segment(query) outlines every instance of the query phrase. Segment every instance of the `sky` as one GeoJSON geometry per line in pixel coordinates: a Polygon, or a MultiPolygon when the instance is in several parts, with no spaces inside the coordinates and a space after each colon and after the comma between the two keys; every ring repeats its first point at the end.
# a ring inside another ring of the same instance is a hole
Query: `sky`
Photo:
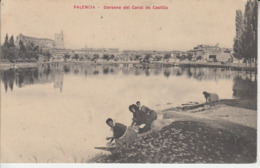
{"type": "Polygon", "coordinates": [[[232,48],[235,34],[235,14],[237,9],[244,11],[246,0],[148,0],[2,0],[1,5],[1,42],[2,44],[6,33],[15,37],[20,33],[27,36],[54,39],[54,34],[63,30],[65,47],[67,48],[76,49],[87,47],[92,48],[113,48],[126,49],[149,50],[188,50],[200,44],[216,45],[218,42],[220,47],[232,48]],[[111,6],[162,6],[167,6],[168,10],[158,10],[152,9],[148,10],[142,9],[136,10],[132,9],[126,10],[104,9],[104,5],[111,6]],[[95,6],[95,9],[74,9],[74,5],[88,5],[95,6]]]}

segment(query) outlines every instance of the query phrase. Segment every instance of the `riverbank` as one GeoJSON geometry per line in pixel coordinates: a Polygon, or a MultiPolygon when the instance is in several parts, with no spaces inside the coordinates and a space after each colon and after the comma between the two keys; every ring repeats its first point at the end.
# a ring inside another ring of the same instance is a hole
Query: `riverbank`
{"type": "Polygon", "coordinates": [[[56,63],[62,63],[67,64],[74,63],[100,65],[109,65],[120,64],[124,64],[136,67],[152,67],[165,66],[169,67],[173,66],[188,67],[204,67],[225,68],[230,68],[234,70],[253,71],[258,70],[256,69],[258,68],[253,65],[250,66],[245,64],[228,63],[212,62],[165,62],[159,61],[161,62],[144,63],[140,63],[136,61],[105,61],[101,60],[96,62],[90,61],[75,61],[63,62],[59,61],[55,62],[26,62],[14,63],[4,62],[0,63],[0,69],[21,68],[29,68],[36,67],[43,64],[56,63]]]}
{"type": "Polygon", "coordinates": [[[176,108],[166,109],[159,112],[163,117],[162,121],[166,119],[173,119],[173,122],[158,132],[153,132],[141,137],[131,146],[125,146],[114,153],[110,155],[102,155],[95,158],[90,162],[105,163],[256,163],[256,135],[257,117],[256,106],[248,108],[247,102],[250,101],[255,102],[257,101],[245,99],[236,101],[232,100],[222,100],[217,103],[211,104],[205,104],[202,106],[195,105],[196,109],[191,106],[184,108],[176,108]]]}
{"type": "Polygon", "coordinates": [[[242,70],[253,71],[257,69],[257,66],[256,66],[252,64],[251,67],[248,63],[248,65],[244,63],[237,64],[235,63],[229,63],[213,62],[179,62],[178,64],[179,66],[183,66],[186,67],[184,66],[199,67],[207,67],[224,68],[232,68],[234,70],[242,70]]]}
{"type": "Polygon", "coordinates": [[[19,63],[8,63],[4,62],[6,63],[0,63],[0,69],[6,70],[4,69],[19,68],[27,68],[36,67],[39,65],[35,62],[31,62],[19,63]]]}

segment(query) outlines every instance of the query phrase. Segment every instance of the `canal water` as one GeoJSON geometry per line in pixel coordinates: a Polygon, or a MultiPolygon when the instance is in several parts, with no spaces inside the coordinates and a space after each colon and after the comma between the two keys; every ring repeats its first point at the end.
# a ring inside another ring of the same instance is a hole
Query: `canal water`
{"type": "Polygon", "coordinates": [[[105,137],[113,134],[105,122],[109,116],[117,121],[126,125],[130,125],[132,116],[128,109],[129,105],[139,101],[143,104],[155,110],[161,110],[167,108],[178,106],[184,103],[195,102],[201,103],[205,101],[202,92],[206,91],[218,94],[221,99],[244,98],[256,95],[256,81],[254,72],[233,70],[229,68],[209,68],[187,67],[166,67],[162,66],[152,67],[137,67],[130,65],[92,65],[80,63],[76,64],[69,64],[55,63],[51,64],[45,64],[35,68],[1,70],[1,162],[24,163],[32,162],[49,163],[87,162],[92,157],[102,152],[93,148],[96,146],[102,146],[106,145],[105,137]]]}

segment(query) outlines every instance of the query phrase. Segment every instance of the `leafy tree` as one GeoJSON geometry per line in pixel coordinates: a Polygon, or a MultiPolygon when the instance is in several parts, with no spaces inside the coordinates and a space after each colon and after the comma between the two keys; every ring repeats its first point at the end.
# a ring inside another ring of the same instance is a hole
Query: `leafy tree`
{"type": "Polygon", "coordinates": [[[24,52],[26,51],[26,47],[24,46],[23,41],[20,40],[19,43],[20,49],[23,53],[24,52]]]}
{"type": "Polygon", "coordinates": [[[165,58],[166,60],[171,58],[171,55],[169,54],[165,54],[164,56],[164,60],[165,58]]]}
{"type": "Polygon", "coordinates": [[[140,60],[141,59],[141,55],[136,55],[134,59],[135,60],[140,60]]]}
{"type": "Polygon", "coordinates": [[[186,55],[180,55],[182,56],[177,56],[177,58],[181,61],[185,59],[186,59],[186,55]]]}
{"type": "Polygon", "coordinates": [[[253,38],[252,41],[253,39],[252,52],[252,56],[255,60],[255,65],[256,67],[257,57],[258,59],[257,54],[257,50],[258,42],[257,38],[258,34],[258,24],[257,26],[258,22],[257,24],[258,20],[258,11],[257,13],[258,8],[258,4],[257,0],[255,0],[251,3],[253,3],[252,6],[253,4],[252,19],[253,34],[253,38]]]}
{"type": "Polygon", "coordinates": [[[151,54],[148,54],[144,57],[143,62],[150,62],[150,58],[152,57],[151,54]]]}
{"type": "Polygon", "coordinates": [[[33,55],[33,59],[34,57],[38,62],[39,58],[39,54],[38,53],[34,53],[33,55]]]}
{"type": "Polygon", "coordinates": [[[64,56],[64,60],[67,61],[65,60],[70,59],[70,55],[66,53],[64,56]]]}
{"type": "Polygon", "coordinates": [[[33,58],[35,58],[38,62],[39,56],[39,49],[40,51],[39,46],[35,46],[32,51],[33,53],[33,58]]]}
{"type": "Polygon", "coordinates": [[[24,61],[26,57],[26,53],[21,51],[20,49],[19,52],[19,58],[23,59],[24,61]]]}
{"type": "Polygon", "coordinates": [[[80,61],[84,60],[85,56],[81,55],[80,54],[79,59],[80,61]]]}
{"type": "Polygon", "coordinates": [[[190,61],[192,60],[192,54],[190,53],[189,52],[186,58],[190,61]]]}
{"type": "Polygon", "coordinates": [[[233,46],[234,52],[233,56],[237,59],[238,59],[239,62],[243,57],[242,43],[243,27],[243,15],[241,10],[237,10],[236,13],[236,20],[235,18],[236,26],[236,35],[234,39],[234,43],[233,46]]]}
{"type": "Polygon", "coordinates": [[[21,40],[19,42],[19,48],[20,46],[19,53],[19,57],[23,59],[24,61],[26,57],[26,48],[21,40]]]}
{"type": "Polygon", "coordinates": [[[93,61],[97,61],[95,60],[99,59],[99,54],[94,54],[92,60],[93,61]]]}
{"type": "Polygon", "coordinates": [[[49,51],[47,51],[46,56],[47,60],[49,61],[51,57],[51,55],[49,51]]]}
{"type": "Polygon", "coordinates": [[[4,47],[2,45],[1,50],[1,58],[6,59],[7,59],[7,58],[8,52],[7,54],[8,50],[4,47]]]}
{"type": "Polygon", "coordinates": [[[109,55],[107,54],[103,54],[102,60],[103,59],[108,61],[109,59],[109,55]]]}
{"type": "Polygon", "coordinates": [[[89,54],[88,56],[86,53],[85,58],[86,60],[90,60],[89,54]]]}
{"type": "Polygon", "coordinates": [[[112,55],[110,55],[109,59],[111,60],[115,59],[115,57],[112,53],[112,55]]]}
{"type": "Polygon", "coordinates": [[[155,61],[159,61],[162,60],[163,57],[159,55],[156,55],[154,59],[155,61]]]}
{"type": "Polygon", "coordinates": [[[252,13],[251,9],[252,11],[251,4],[251,0],[249,1],[247,1],[245,9],[244,18],[244,32],[242,36],[242,41],[243,39],[242,44],[243,42],[242,46],[245,53],[244,56],[246,60],[249,60],[251,56],[250,49],[251,51],[252,45],[252,28],[251,24],[252,22],[252,18],[251,13],[252,13]]]}
{"type": "Polygon", "coordinates": [[[39,53],[42,54],[43,52],[42,48],[40,48],[39,53]]]}
{"type": "Polygon", "coordinates": [[[31,42],[32,43],[28,43],[26,47],[26,52],[27,50],[26,55],[28,59],[33,59],[33,58],[37,60],[39,59],[39,46],[35,46],[35,44],[31,42]]]}
{"type": "Polygon", "coordinates": [[[7,52],[6,55],[7,53],[6,58],[7,59],[11,62],[13,62],[11,63],[15,62],[15,50],[8,50],[7,48],[7,52]]]}
{"type": "Polygon", "coordinates": [[[6,34],[5,41],[3,45],[5,48],[9,48],[10,46],[9,42],[8,41],[8,34],[6,34]]]}
{"type": "Polygon", "coordinates": [[[31,43],[28,43],[26,47],[28,50],[29,51],[33,51],[34,47],[35,47],[34,43],[30,42],[31,43]]]}
{"type": "Polygon", "coordinates": [[[76,60],[80,59],[79,58],[79,55],[78,54],[74,54],[74,56],[72,58],[76,60]]]}
{"type": "Polygon", "coordinates": [[[34,49],[34,43],[30,42],[32,43],[28,43],[26,46],[26,52],[27,50],[26,55],[26,56],[28,59],[32,59],[34,56],[33,47],[34,49]]]}
{"type": "Polygon", "coordinates": [[[39,46],[35,46],[33,49],[34,52],[39,52],[40,51],[39,46]]]}
{"type": "Polygon", "coordinates": [[[257,59],[257,1],[255,0],[248,0],[246,4],[245,9],[244,16],[240,10],[236,10],[236,35],[234,39],[234,45],[233,43],[234,53],[234,57],[238,59],[239,60],[243,58],[247,61],[249,60],[251,64],[252,59],[258,60],[257,59]]]}
{"type": "Polygon", "coordinates": [[[10,37],[9,44],[10,47],[15,47],[13,35],[10,37]]]}

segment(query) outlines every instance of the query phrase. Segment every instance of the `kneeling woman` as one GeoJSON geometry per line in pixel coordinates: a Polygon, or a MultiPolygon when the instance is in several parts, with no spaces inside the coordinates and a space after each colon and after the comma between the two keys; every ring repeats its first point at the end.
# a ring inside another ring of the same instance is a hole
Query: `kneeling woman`
{"type": "Polygon", "coordinates": [[[129,110],[133,113],[133,121],[131,125],[132,126],[139,126],[138,133],[143,133],[148,131],[151,130],[151,125],[153,121],[157,119],[157,115],[155,111],[152,110],[145,106],[142,106],[141,110],[134,104],[133,104],[129,106],[129,110]],[[141,129],[140,125],[144,124],[146,125],[142,128],[141,129]]]}
{"type": "Polygon", "coordinates": [[[109,144],[113,144],[112,143],[114,139],[117,147],[122,146],[125,144],[130,144],[134,142],[136,140],[137,136],[135,131],[130,127],[128,127],[120,123],[116,123],[114,124],[113,120],[110,118],[109,117],[106,121],[107,125],[111,128],[113,132],[113,136],[111,137],[107,137],[106,140],[110,140],[109,144]]]}
{"type": "Polygon", "coordinates": [[[219,100],[219,96],[215,93],[209,93],[205,91],[204,90],[203,94],[206,100],[206,102],[215,102],[219,100]]]}

